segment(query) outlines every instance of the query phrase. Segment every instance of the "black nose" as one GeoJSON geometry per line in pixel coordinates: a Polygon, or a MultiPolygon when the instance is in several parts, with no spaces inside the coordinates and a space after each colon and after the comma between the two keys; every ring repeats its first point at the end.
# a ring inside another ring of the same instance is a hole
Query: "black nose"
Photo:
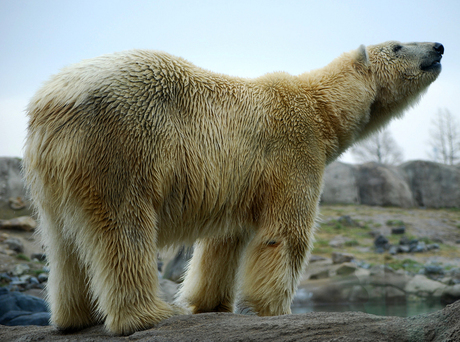
{"type": "Polygon", "coordinates": [[[444,52],[444,46],[440,43],[434,43],[434,50],[441,54],[441,56],[444,52]]]}

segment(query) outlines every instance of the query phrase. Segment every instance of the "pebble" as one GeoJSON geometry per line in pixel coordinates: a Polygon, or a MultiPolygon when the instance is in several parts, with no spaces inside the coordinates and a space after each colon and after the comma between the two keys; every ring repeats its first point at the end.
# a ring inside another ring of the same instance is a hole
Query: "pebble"
{"type": "Polygon", "coordinates": [[[409,253],[410,251],[410,246],[404,245],[401,245],[397,246],[397,252],[400,253],[409,253]]]}
{"type": "Polygon", "coordinates": [[[390,246],[389,241],[389,240],[382,235],[380,235],[374,239],[374,244],[377,249],[389,249],[390,246]]]}
{"type": "Polygon", "coordinates": [[[37,278],[40,283],[46,282],[48,279],[48,274],[46,273],[40,273],[37,278]]]}
{"type": "Polygon", "coordinates": [[[419,253],[425,252],[427,250],[425,242],[421,241],[422,242],[418,242],[416,245],[412,245],[411,243],[411,247],[410,251],[412,252],[419,253]]]}
{"type": "Polygon", "coordinates": [[[46,254],[44,253],[35,253],[31,255],[31,259],[33,260],[36,259],[38,261],[46,261],[46,254]]]}
{"type": "Polygon", "coordinates": [[[357,268],[357,267],[355,264],[351,263],[344,263],[336,270],[336,274],[339,275],[343,276],[351,274],[355,272],[357,268]]]}
{"type": "Polygon", "coordinates": [[[26,272],[30,270],[30,269],[29,265],[25,264],[17,264],[11,272],[12,275],[14,276],[18,276],[22,275],[26,272]]]}
{"type": "Polygon", "coordinates": [[[38,279],[36,277],[32,277],[29,279],[29,283],[32,284],[38,284],[40,283],[38,279]]]}
{"type": "Polygon", "coordinates": [[[14,251],[18,253],[20,253],[24,252],[24,247],[22,242],[17,238],[11,237],[4,241],[5,244],[7,244],[9,249],[14,251]]]}
{"type": "Polygon", "coordinates": [[[346,262],[350,262],[356,257],[353,255],[354,254],[333,252],[332,255],[332,260],[333,264],[341,264],[346,262]]]}
{"type": "Polygon", "coordinates": [[[403,226],[399,226],[401,227],[395,227],[391,229],[391,233],[394,234],[398,234],[400,235],[405,234],[406,228],[403,226]]]}
{"type": "Polygon", "coordinates": [[[394,255],[396,255],[398,253],[398,249],[397,246],[392,245],[389,250],[389,254],[394,255]]]}
{"type": "Polygon", "coordinates": [[[444,274],[444,270],[441,266],[437,265],[425,265],[424,268],[425,274],[428,275],[442,275],[444,274]]]}
{"type": "Polygon", "coordinates": [[[428,251],[436,249],[440,249],[440,248],[439,244],[435,243],[434,244],[430,244],[426,246],[426,247],[428,251]]]}

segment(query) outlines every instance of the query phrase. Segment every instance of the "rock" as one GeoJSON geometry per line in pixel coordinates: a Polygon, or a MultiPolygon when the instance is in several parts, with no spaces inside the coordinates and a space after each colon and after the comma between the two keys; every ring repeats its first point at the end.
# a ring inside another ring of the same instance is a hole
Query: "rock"
{"type": "MultiPolygon", "coordinates": [[[[19,317],[24,316],[29,316],[35,313],[48,313],[48,318],[46,322],[48,322],[49,318],[48,308],[46,302],[42,299],[16,292],[3,291],[0,295],[0,324],[7,325],[27,324],[28,325],[37,323],[32,323],[24,317],[19,320],[19,317]]],[[[34,316],[29,319],[37,322],[38,317],[34,316]]],[[[41,315],[42,319],[45,316],[41,315]]]]}
{"type": "Polygon", "coordinates": [[[440,248],[439,244],[435,243],[434,244],[430,244],[426,246],[426,247],[428,251],[432,250],[436,250],[440,249],[440,248]]]}
{"type": "Polygon", "coordinates": [[[46,254],[44,253],[34,253],[32,254],[31,255],[31,259],[34,260],[34,259],[38,261],[42,261],[42,262],[46,261],[46,254]]]}
{"type": "Polygon", "coordinates": [[[325,285],[321,285],[321,286],[310,289],[311,296],[310,298],[311,302],[316,303],[326,304],[331,303],[341,303],[346,302],[349,293],[345,293],[344,290],[353,286],[354,284],[348,286],[344,286],[344,285],[338,282],[329,282],[325,285]]]}
{"type": "Polygon", "coordinates": [[[353,254],[333,252],[332,255],[332,260],[333,264],[341,264],[346,262],[350,262],[355,258],[353,254]]]}
{"type": "Polygon", "coordinates": [[[329,278],[330,274],[328,269],[323,269],[325,270],[321,270],[316,273],[311,274],[309,278],[311,280],[315,280],[329,278]]]}
{"type": "Polygon", "coordinates": [[[17,264],[11,272],[12,275],[15,276],[20,276],[24,274],[26,272],[30,270],[30,266],[26,264],[17,264]]]}
{"type": "Polygon", "coordinates": [[[348,263],[343,263],[338,269],[337,267],[336,273],[337,275],[344,276],[352,274],[356,271],[357,267],[355,264],[347,262],[348,263]]]}
{"type": "MultiPolygon", "coordinates": [[[[12,280],[12,279],[5,271],[4,273],[0,273],[0,285],[5,284],[9,284],[12,280]]],[[[1,290],[1,286],[0,288],[1,290]]]]}
{"type": "Polygon", "coordinates": [[[32,277],[29,279],[29,283],[34,285],[38,285],[40,283],[39,281],[36,277],[32,277]]]}
{"type": "Polygon", "coordinates": [[[410,161],[398,167],[404,173],[415,200],[418,206],[434,208],[453,207],[460,208],[460,169],[456,167],[438,163],[426,161],[410,161]]]}
{"type": "Polygon", "coordinates": [[[161,294],[161,298],[165,301],[169,303],[173,303],[174,302],[174,298],[178,290],[179,285],[167,279],[161,278],[159,282],[160,282],[161,294]]]}
{"type": "Polygon", "coordinates": [[[384,235],[379,235],[379,236],[375,238],[374,243],[374,247],[375,245],[376,249],[385,249],[383,250],[389,249],[390,245],[388,239],[383,236],[384,235]]]}
{"type": "Polygon", "coordinates": [[[400,273],[388,270],[387,268],[381,268],[379,272],[374,270],[371,273],[372,277],[361,279],[361,283],[363,284],[372,286],[376,288],[378,287],[383,288],[391,287],[396,288],[403,290],[406,286],[408,282],[413,278],[404,273],[400,273]]]}
{"type": "Polygon", "coordinates": [[[327,166],[323,177],[324,181],[324,188],[321,197],[321,202],[329,204],[357,204],[361,203],[357,184],[356,173],[356,167],[352,165],[339,162],[334,162],[327,166]]]}
{"type": "Polygon", "coordinates": [[[408,239],[407,236],[403,236],[400,240],[399,244],[401,245],[405,245],[409,246],[411,242],[412,241],[408,239]]]}
{"type": "Polygon", "coordinates": [[[37,277],[38,281],[41,283],[46,282],[48,279],[48,274],[46,273],[40,273],[37,277]]]}
{"type": "Polygon", "coordinates": [[[397,253],[409,253],[410,251],[410,246],[404,245],[398,245],[396,249],[397,253]]]}
{"type": "Polygon", "coordinates": [[[359,190],[359,194],[362,204],[377,206],[386,206],[409,207],[415,206],[415,202],[413,198],[411,190],[403,174],[395,167],[380,164],[372,162],[364,164],[358,166],[357,183],[359,190]]]}
{"type": "Polygon", "coordinates": [[[401,227],[393,227],[391,230],[391,234],[396,234],[394,235],[399,234],[405,234],[406,228],[403,226],[399,226],[401,227]]]}
{"type": "Polygon", "coordinates": [[[3,242],[9,238],[9,234],[5,233],[1,233],[0,236],[0,243],[3,242]]]}
{"type": "Polygon", "coordinates": [[[17,238],[12,238],[9,238],[3,242],[8,246],[8,248],[18,253],[23,253],[24,251],[24,247],[22,242],[17,238]]]}
{"type": "Polygon", "coordinates": [[[410,252],[418,253],[422,253],[427,251],[426,245],[425,242],[421,241],[420,241],[416,243],[418,244],[411,244],[410,252]]]}
{"type": "Polygon", "coordinates": [[[407,342],[417,341],[448,342],[460,341],[460,301],[434,313],[405,318],[390,316],[379,316],[357,312],[316,312],[303,314],[269,317],[247,316],[225,313],[212,313],[192,315],[175,316],[161,322],[151,329],[134,333],[130,337],[108,335],[102,326],[98,326],[70,333],[60,333],[53,326],[42,327],[38,326],[10,327],[6,326],[0,329],[0,341],[64,341],[73,342],[77,341],[86,342],[112,341],[117,342],[132,340],[140,342],[153,341],[218,341],[222,342],[239,341],[276,341],[280,342],[291,341],[304,341],[327,342],[331,341],[350,342],[386,342],[390,341],[407,342]]]}
{"type": "Polygon", "coordinates": [[[370,264],[366,262],[361,260],[362,261],[356,261],[356,265],[361,268],[368,270],[372,267],[371,266],[370,264]]]}
{"type": "Polygon", "coordinates": [[[21,173],[22,163],[19,158],[0,157],[0,216],[3,220],[26,215],[30,216],[32,212],[26,200],[26,192],[21,173]]]}
{"type": "Polygon", "coordinates": [[[433,297],[440,298],[443,293],[443,291],[446,287],[446,285],[441,283],[437,281],[432,280],[423,275],[416,275],[406,284],[405,288],[405,292],[409,294],[413,294],[422,297],[433,297]]]}
{"type": "Polygon", "coordinates": [[[453,283],[457,284],[460,283],[460,268],[454,268],[446,272],[452,279],[453,283]]]}
{"type": "Polygon", "coordinates": [[[315,255],[311,255],[309,262],[312,263],[320,261],[326,260],[326,258],[321,256],[315,255]]]}
{"type": "Polygon", "coordinates": [[[26,203],[23,197],[10,197],[8,200],[10,208],[14,210],[20,210],[25,208],[26,207],[26,203]]]}
{"type": "Polygon", "coordinates": [[[411,161],[396,167],[389,166],[376,163],[369,163],[357,166],[338,162],[331,163],[326,169],[324,176],[324,186],[321,201],[328,204],[360,204],[385,206],[411,207],[416,206],[437,208],[446,207],[460,207],[460,168],[432,162],[422,161],[411,161]]]}
{"type": "Polygon", "coordinates": [[[13,229],[27,231],[34,231],[37,225],[36,221],[30,217],[28,216],[20,216],[22,217],[15,218],[8,220],[0,220],[0,228],[5,229],[13,229]]]}
{"type": "Polygon", "coordinates": [[[444,270],[441,266],[437,265],[425,265],[424,267],[424,271],[425,275],[430,276],[437,276],[444,275],[444,270]]]}
{"type": "Polygon", "coordinates": [[[389,254],[394,255],[396,255],[397,254],[399,249],[398,248],[397,246],[391,245],[389,249],[389,254]]]}
{"type": "Polygon", "coordinates": [[[1,317],[0,318],[0,324],[8,326],[28,326],[32,325],[39,326],[48,326],[50,319],[50,312],[42,312],[36,313],[25,311],[11,311],[1,317]]]}
{"type": "Polygon", "coordinates": [[[460,284],[455,284],[457,285],[453,285],[445,287],[443,291],[440,299],[443,304],[451,304],[455,302],[460,299],[460,284]]]}
{"type": "Polygon", "coordinates": [[[356,221],[352,220],[350,216],[346,215],[339,217],[338,222],[343,225],[347,227],[358,227],[359,225],[356,221]]]}
{"type": "Polygon", "coordinates": [[[182,281],[182,278],[185,272],[185,268],[192,255],[192,254],[187,248],[183,247],[177,252],[175,257],[166,265],[163,275],[163,278],[168,279],[174,282],[178,283],[182,281]]]}

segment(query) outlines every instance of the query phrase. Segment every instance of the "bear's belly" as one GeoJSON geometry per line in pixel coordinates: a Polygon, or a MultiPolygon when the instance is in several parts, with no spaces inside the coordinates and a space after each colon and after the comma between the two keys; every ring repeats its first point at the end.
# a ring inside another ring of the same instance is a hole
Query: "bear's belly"
{"type": "Polygon", "coordinates": [[[253,223],[249,220],[245,219],[245,215],[240,211],[234,212],[224,209],[223,211],[215,212],[211,212],[206,215],[201,215],[198,213],[189,217],[184,215],[175,217],[165,214],[159,217],[158,234],[158,238],[157,243],[160,248],[175,245],[192,245],[198,239],[203,238],[229,236],[233,236],[241,234],[246,229],[253,229],[253,223]]]}

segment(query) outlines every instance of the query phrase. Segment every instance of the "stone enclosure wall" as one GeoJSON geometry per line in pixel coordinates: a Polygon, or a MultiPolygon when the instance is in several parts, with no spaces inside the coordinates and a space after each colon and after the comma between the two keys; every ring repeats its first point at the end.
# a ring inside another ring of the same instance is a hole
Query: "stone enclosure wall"
{"type": "Polygon", "coordinates": [[[460,167],[425,161],[410,161],[396,167],[374,163],[354,165],[337,162],[332,163],[326,168],[323,193],[321,199],[322,203],[329,204],[361,204],[375,206],[415,207],[438,208],[460,208],[460,167]]]}

